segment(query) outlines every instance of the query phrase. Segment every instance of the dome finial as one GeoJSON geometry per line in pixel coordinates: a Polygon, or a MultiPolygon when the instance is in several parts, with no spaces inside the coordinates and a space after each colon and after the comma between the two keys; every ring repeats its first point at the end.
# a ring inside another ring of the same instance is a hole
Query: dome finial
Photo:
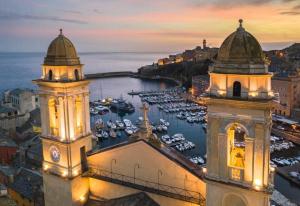
{"type": "Polygon", "coordinates": [[[62,28],[58,31],[60,31],[60,35],[64,35],[62,33],[62,28]]]}
{"type": "Polygon", "coordinates": [[[243,23],[243,19],[239,19],[239,23],[241,28],[244,26],[242,25],[243,23]]]}

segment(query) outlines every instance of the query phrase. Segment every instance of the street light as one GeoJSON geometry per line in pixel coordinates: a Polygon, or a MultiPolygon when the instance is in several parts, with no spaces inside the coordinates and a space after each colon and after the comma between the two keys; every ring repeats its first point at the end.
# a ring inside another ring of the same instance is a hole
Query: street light
{"type": "Polygon", "coordinates": [[[139,170],[140,166],[137,162],[134,166],[134,183],[135,183],[136,169],[137,167],[139,170]]]}
{"type": "Polygon", "coordinates": [[[113,170],[112,165],[114,161],[114,164],[116,164],[116,159],[112,159],[111,162],[111,179],[113,175],[112,171],[113,173],[113,170]]]}
{"type": "Polygon", "coordinates": [[[160,176],[164,175],[163,174],[161,170],[159,168],[158,170],[157,176],[158,178],[158,191],[159,189],[160,180],[159,182],[160,179],[160,176]]]}

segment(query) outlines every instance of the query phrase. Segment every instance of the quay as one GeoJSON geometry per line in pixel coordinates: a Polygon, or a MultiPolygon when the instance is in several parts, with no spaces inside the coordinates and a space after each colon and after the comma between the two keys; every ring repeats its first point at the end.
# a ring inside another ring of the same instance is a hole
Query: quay
{"type": "Polygon", "coordinates": [[[289,181],[293,183],[299,187],[300,185],[300,179],[294,178],[289,175],[289,172],[295,171],[298,172],[300,171],[300,163],[297,163],[297,164],[290,166],[280,167],[276,168],[276,170],[277,174],[278,174],[289,180],[289,181]]]}

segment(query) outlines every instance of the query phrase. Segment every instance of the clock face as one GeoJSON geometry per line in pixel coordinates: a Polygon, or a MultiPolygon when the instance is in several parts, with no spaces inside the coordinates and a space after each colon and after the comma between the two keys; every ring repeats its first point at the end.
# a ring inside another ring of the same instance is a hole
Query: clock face
{"type": "Polygon", "coordinates": [[[50,150],[50,154],[51,158],[54,162],[59,162],[60,158],[60,153],[59,149],[55,146],[51,146],[49,150],[50,150]]]}

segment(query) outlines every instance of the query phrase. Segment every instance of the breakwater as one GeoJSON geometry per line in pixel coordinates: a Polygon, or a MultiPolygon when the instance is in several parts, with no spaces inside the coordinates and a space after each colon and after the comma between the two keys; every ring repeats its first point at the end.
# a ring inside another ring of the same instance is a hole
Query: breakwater
{"type": "Polygon", "coordinates": [[[128,71],[124,71],[120,72],[111,72],[97,73],[89,74],[85,74],[85,77],[88,79],[96,79],[101,78],[118,77],[136,77],[138,74],[136,72],[128,71]]]}
{"type": "Polygon", "coordinates": [[[181,82],[175,79],[170,77],[166,77],[157,75],[156,76],[140,75],[139,73],[130,71],[124,71],[120,72],[109,72],[101,73],[85,74],[85,77],[88,79],[96,79],[103,78],[120,77],[129,77],[145,79],[156,80],[161,80],[170,81],[174,83],[179,86],[181,86],[181,82]]]}

